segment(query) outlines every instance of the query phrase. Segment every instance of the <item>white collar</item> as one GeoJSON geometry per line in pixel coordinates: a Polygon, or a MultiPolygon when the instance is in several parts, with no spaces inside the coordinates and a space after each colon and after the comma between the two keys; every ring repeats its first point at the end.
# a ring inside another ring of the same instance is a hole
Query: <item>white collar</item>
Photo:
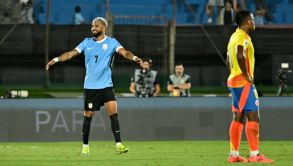
{"type": "Polygon", "coordinates": [[[96,40],[97,43],[101,43],[105,41],[107,37],[105,34],[105,37],[101,40],[98,41],[96,40]]]}

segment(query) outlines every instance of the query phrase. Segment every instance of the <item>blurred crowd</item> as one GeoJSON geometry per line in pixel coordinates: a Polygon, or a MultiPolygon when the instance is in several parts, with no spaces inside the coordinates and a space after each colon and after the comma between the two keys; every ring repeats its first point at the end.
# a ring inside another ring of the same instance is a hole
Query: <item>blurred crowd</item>
{"type": "Polygon", "coordinates": [[[19,23],[34,24],[33,13],[33,0],[1,0],[0,3],[1,12],[0,15],[0,20],[1,24],[10,24],[19,23]]]}
{"type": "MultiPolygon", "coordinates": [[[[239,0],[241,1],[235,0],[209,0],[206,6],[206,14],[207,12],[208,19],[207,23],[215,23],[221,25],[234,24],[234,19],[235,13],[236,13],[241,10],[249,10],[248,7],[247,0],[239,0]]],[[[272,21],[272,16],[268,8],[267,4],[265,0],[253,0],[253,1],[255,5],[255,11],[250,11],[254,13],[255,17],[255,23],[258,25],[263,25],[266,23],[270,24],[272,21]]]]}
{"type": "MultiPolygon", "coordinates": [[[[1,24],[12,24],[17,23],[32,24],[40,22],[33,19],[37,17],[40,11],[39,7],[36,8],[36,11],[34,11],[34,5],[37,6],[39,5],[34,4],[34,0],[0,0],[0,20],[1,24]]],[[[250,10],[248,6],[247,0],[207,0],[206,9],[207,22],[203,21],[202,23],[211,23],[220,25],[227,24],[234,24],[234,17],[236,12],[240,10],[250,10]]],[[[273,20],[272,15],[265,0],[253,0],[253,1],[256,10],[252,11],[255,15],[255,20],[258,25],[270,24],[273,20]]],[[[81,6],[77,5],[73,8],[74,14],[72,17],[72,24],[78,25],[86,22],[82,13],[81,6]]]]}

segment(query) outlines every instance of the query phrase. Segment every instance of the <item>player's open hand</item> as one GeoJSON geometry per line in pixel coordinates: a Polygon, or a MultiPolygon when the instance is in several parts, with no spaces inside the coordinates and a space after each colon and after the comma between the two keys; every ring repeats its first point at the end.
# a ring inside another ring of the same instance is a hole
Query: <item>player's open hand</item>
{"type": "Polygon", "coordinates": [[[47,71],[50,67],[50,66],[54,65],[56,62],[53,58],[52,60],[48,62],[45,68],[47,71]]]}
{"type": "Polygon", "coordinates": [[[246,75],[246,78],[249,83],[254,84],[254,81],[252,77],[248,75],[247,77],[246,75]]]}

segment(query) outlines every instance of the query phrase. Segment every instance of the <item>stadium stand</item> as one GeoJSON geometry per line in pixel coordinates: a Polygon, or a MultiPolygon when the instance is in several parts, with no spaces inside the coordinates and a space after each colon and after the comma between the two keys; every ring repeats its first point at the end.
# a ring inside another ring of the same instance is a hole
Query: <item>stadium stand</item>
{"type": "MultiPolygon", "coordinates": [[[[51,3],[50,19],[50,23],[56,24],[58,25],[63,24],[67,25],[73,23],[74,6],[79,5],[83,9],[82,14],[84,15],[86,23],[90,23],[93,18],[97,16],[105,16],[105,1],[99,0],[71,0],[70,3],[66,0],[52,0],[51,3]]],[[[110,0],[110,11],[112,15],[117,16],[163,16],[168,19],[172,18],[172,5],[173,5],[171,0],[164,0],[160,1],[154,0],[142,1],[138,2],[134,0],[110,0]]],[[[208,0],[177,0],[177,13],[176,11],[177,24],[195,24],[206,23],[207,19],[205,7],[208,0]]],[[[273,16],[273,23],[278,24],[293,24],[293,0],[267,0],[267,5],[269,9],[273,16]]],[[[45,24],[46,20],[46,15],[45,17],[47,1],[45,0],[35,0],[34,8],[35,14],[35,19],[41,24],[45,24]]],[[[251,11],[255,12],[255,6],[252,0],[248,0],[248,7],[251,11]]],[[[148,22],[125,22],[119,21],[118,24],[148,24],[148,22]]]]}

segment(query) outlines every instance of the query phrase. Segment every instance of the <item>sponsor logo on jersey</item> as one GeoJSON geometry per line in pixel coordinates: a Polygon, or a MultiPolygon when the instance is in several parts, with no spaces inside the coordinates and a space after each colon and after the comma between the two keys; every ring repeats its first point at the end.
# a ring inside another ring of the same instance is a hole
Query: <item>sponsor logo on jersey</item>
{"type": "Polygon", "coordinates": [[[247,39],[244,43],[245,46],[248,46],[248,42],[247,39]]]}

